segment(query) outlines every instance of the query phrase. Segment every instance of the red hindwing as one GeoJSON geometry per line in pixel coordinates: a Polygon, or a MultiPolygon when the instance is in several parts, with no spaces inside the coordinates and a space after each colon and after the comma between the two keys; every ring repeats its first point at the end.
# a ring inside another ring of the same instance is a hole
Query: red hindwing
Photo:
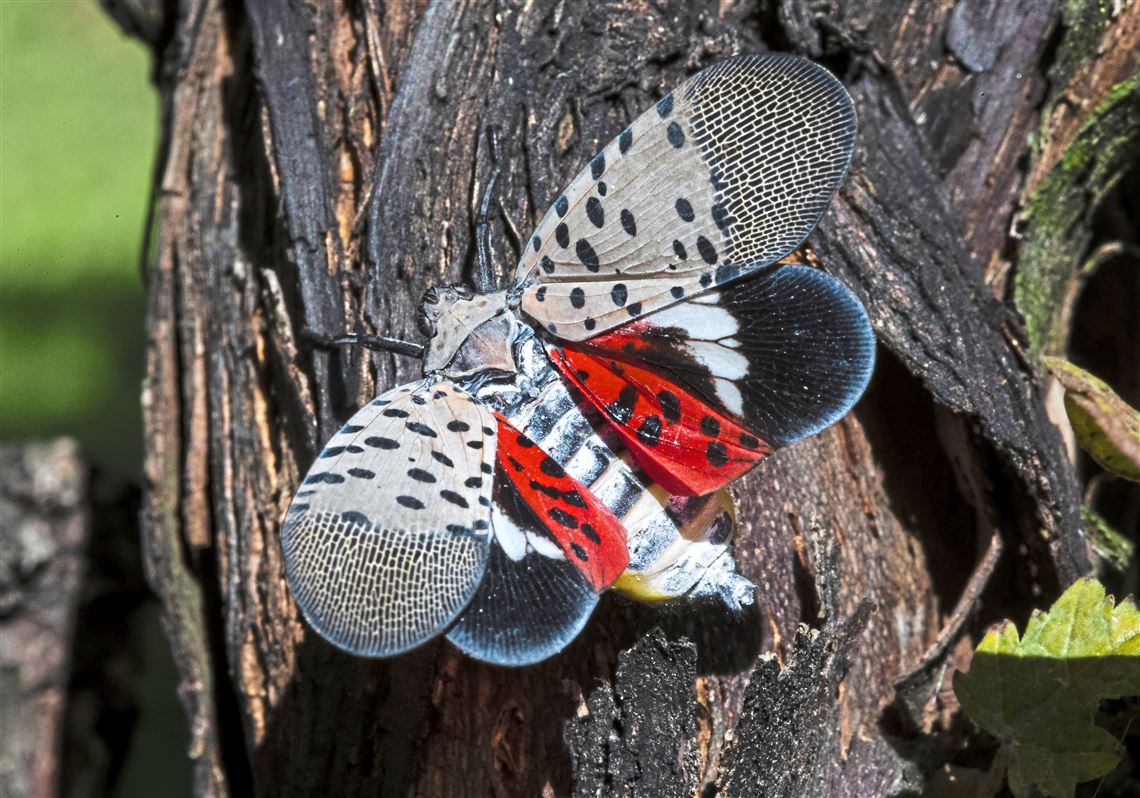
{"type": "Polygon", "coordinates": [[[501,416],[497,416],[499,429],[497,455],[499,466],[522,498],[557,541],[570,561],[576,565],[598,591],[603,590],[618,578],[628,565],[627,533],[621,521],[583,485],[570,475],[544,451],[501,416]]]}
{"type": "Polygon", "coordinates": [[[622,438],[626,446],[650,478],[674,495],[702,495],[713,491],[744,474],[771,452],[771,447],[731,418],[675,383],[648,369],[630,362],[568,347],[550,350],[552,360],[563,376],[580,389],[590,403],[599,408],[622,438]]]}

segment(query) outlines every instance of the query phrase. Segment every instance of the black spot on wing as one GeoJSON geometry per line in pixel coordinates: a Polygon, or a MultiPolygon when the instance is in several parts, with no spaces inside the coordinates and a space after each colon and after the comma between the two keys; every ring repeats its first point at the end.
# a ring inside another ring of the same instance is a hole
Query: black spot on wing
{"type": "Polygon", "coordinates": [[[685,136],[679,124],[675,120],[667,126],[666,136],[669,142],[674,148],[679,148],[683,146],[685,141],[685,136]]]}
{"type": "Polygon", "coordinates": [[[631,128],[627,127],[619,136],[619,152],[623,155],[629,151],[633,141],[633,134],[631,128]]]}
{"type": "Polygon", "coordinates": [[[448,489],[444,489],[440,491],[440,497],[449,502],[461,508],[465,509],[469,507],[467,500],[461,495],[448,489]]]}
{"type": "Polygon", "coordinates": [[[586,213],[588,218],[593,225],[599,229],[604,226],[604,211],[602,204],[598,198],[592,196],[587,199],[586,206],[586,213]]]}
{"type": "Polygon", "coordinates": [[[611,298],[614,304],[619,307],[624,306],[628,298],[628,290],[624,283],[616,283],[611,289],[611,298]]]}
{"type": "Polygon", "coordinates": [[[675,423],[679,421],[681,417],[679,396],[667,390],[661,390],[656,397],[661,407],[665,419],[671,423],[675,423]]]}
{"type": "Polygon", "coordinates": [[[698,237],[697,242],[697,248],[702,258],[707,264],[712,265],[716,263],[718,257],[717,252],[714,246],[704,235],[698,237]]]}
{"type": "Polygon", "coordinates": [[[420,422],[412,421],[406,423],[406,428],[411,431],[428,438],[437,438],[438,436],[435,430],[420,422]]]}
{"type": "Polygon", "coordinates": [[[380,436],[371,436],[362,441],[368,446],[384,450],[393,450],[399,448],[400,444],[397,440],[380,436]]]}
{"type": "Polygon", "coordinates": [[[623,230],[630,236],[635,236],[637,232],[636,222],[631,211],[623,208],[620,214],[620,219],[623,230]]]}
{"type": "Polygon", "coordinates": [[[608,415],[620,424],[626,424],[631,417],[638,398],[637,389],[631,385],[626,385],[621,390],[617,399],[607,404],[605,408],[608,415]]]}
{"type": "Polygon", "coordinates": [[[549,517],[557,523],[564,527],[573,529],[578,527],[578,520],[571,514],[557,507],[553,507],[548,510],[549,517]]]}
{"type": "Polygon", "coordinates": [[[646,445],[652,447],[658,446],[659,438],[662,428],[661,418],[655,415],[652,415],[645,418],[637,431],[638,438],[646,445]]]}
{"type": "Polygon", "coordinates": [[[579,239],[576,244],[575,248],[577,256],[583,265],[591,272],[598,273],[600,266],[598,257],[592,246],[584,239],[579,239]]]}
{"type": "Polygon", "coordinates": [[[448,467],[454,468],[454,462],[444,453],[432,450],[431,456],[438,462],[448,467]]]}
{"type": "Polygon", "coordinates": [[[558,463],[547,455],[540,463],[540,470],[547,475],[556,478],[564,478],[566,474],[565,470],[558,463]]]}
{"type": "Polygon", "coordinates": [[[718,229],[727,236],[730,227],[733,220],[725,206],[720,203],[716,203],[712,206],[711,213],[712,217],[718,229]]]}
{"type": "Polygon", "coordinates": [[[657,114],[662,118],[666,118],[672,113],[674,102],[672,93],[669,93],[660,99],[656,105],[657,114]]]}
{"type": "Polygon", "coordinates": [[[682,197],[677,199],[675,203],[675,208],[678,215],[684,222],[692,222],[695,216],[691,203],[687,199],[682,197]]]}
{"type": "Polygon", "coordinates": [[[375,478],[376,474],[372,470],[361,468],[349,468],[346,473],[356,478],[370,480],[375,478]]]}
{"type": "Polygon", "coordinates": [[[706,457],[709,463],[715,467],[723,467],[727,462],[727,452],[724,445],[716,441],[710,441],[707,446],[706,451],[706,457]]]}
{"type": "Polygon", "coordinates": [[[584,290],[580,287],[576,287],[571,290],[569,297],[571,305],[577,309],[583,308],[585,305],[585,295],[584,290]]]}
{"type": "Polygon", "coordinates": [[[568,226],[564,223],[560,223],[555,230],[555,237],[560,247],[565,248],[569,246],[569,233],[568,226]]]}
{"type": "Polygon", "coordinates": [[[397,496],[395,501],[402,506],[409,509],[421,510],[425,507],[424,503],[415,497],[407,496],[397,496]]]}
{"type": "Polygon", "coordinates": [[[559,196],[554,204],[554,208],[559,218],[564,217],[568,211],[568,199],[564,196],[559,196]]]}
{"type": "Polygon", "coordinates": [[[393,418],[406,418],[410,415],[409,412],[398,408],[389,408],[382,411],[381,415],[393,418]]]}
{"type": "MultiPolygon", "coordinates": [[[[561,497],[564,502],[572,506],[579,508],[586,508],[586,503],[580,492],[575,489],[570,489],[563,492],[561,497]]],[[[588,527],[590,525],[584,525],[584,527],[588,527]]]]}
{"type": "Polygon", "coordinates": [[[606,162],[604,152],[599,152],[591,162],[590,164],[591,172],[591,176],[594,180],[598,180],[604,172],[606,167],[606,162]]]}
{"type": "Polygon", "coordinates": [[[437,481],[435,476],[426,470],[418,468],[408,469],[407,476],[416,481],[424,483],[433,483],[437,481]]]}
{"type": "Polygon", "coordinates": [[[529,483],[531,489],[544,494],[551,498],[557,499],[561,498],[561,492],[558,488],[544,484],[532,479],[529,483]]]}
{"type": "Polygon", "coordinates": [[[345,452],[356,454],[360,453],[364,451],[361,447],[353,445],[342,446],[328,447],[322,451],[319,457],[323,459],[336,457],[345,452]]]}

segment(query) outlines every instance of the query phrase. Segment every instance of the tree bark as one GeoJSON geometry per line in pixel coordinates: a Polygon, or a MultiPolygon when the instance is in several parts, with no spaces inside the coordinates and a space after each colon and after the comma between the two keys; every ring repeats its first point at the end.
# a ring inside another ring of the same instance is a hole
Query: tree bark
{"type": "Polygon", "coordinates": [[[87,501],[87,470],[74,440],[60,439],[51,442],[0,446],[0,525],[5,533],[0,544],[0,692],[3,696],[0,729],[0,796],[53,795],[60,790],[65,711],[72,666],[71,651],[90,522],[87,501]]]}
{"type": "MultiPolygon", "coordinates": [[[[189,718],[197,795],[801,795],[881,795],[916,790],[949,759],[964,730],[950,706],[932,701],[942,663],[957,663],[984,622],[1025,613],[1089,568],[1076,478],[1044,407],[1030,352],[1040,350],[1013,309],[1026,256],[1047,286],[1032,318],[1048,328],[1052,301],[1083,257],[1095,195],[1070,196],[1064,241],[1053,250],[1051,220],[1032,213],[1033,201],[1067,148],[1134,78],[1139,11],[1132,1],[1110,15],[1069,2],[816,2],[812,0],[432,2],[172,1],[160,21],[129,2],[105,1],[156,48],[163,114],[149,278],[144,539],[149,579],[162,598],[189,718]],[[736,52],[796,51],[829,66],[852,91],[861,124],[854,168],[810,244],[825,269],[839,276],[865,301],[881,344],[875,380],[853,415],[828,432],[775,456],[736,487],[741,509],[736,551],[741,570],[759,586],[756,608],[738,617],[708,606],[656,611],[608,597],[581,637],[556,659],[512,671],[467,660],[443,642],[386,662],[353,658],[329,647],[303,624],[285,584],[278,533],[286,504],[322,442],[366,399],[416,375],[417,364],[382,354],[321,348],[305,332],[365,331],[415,339],[414,310],[428,285],[461,281],[473,264],[472,211],[489,174],[485,128],[497,129],[502,153],[493,246],[500,265],[518,260],[512,223],[524,236],[567,180],[638,112],[697,69],[736,52]],[[996,579],[970,578],[980,562],[996,563],[996,579]]],[[[1109,184],[1135,153],[1136,132],[1120,134],[1101,166],[1109,184]]]]}

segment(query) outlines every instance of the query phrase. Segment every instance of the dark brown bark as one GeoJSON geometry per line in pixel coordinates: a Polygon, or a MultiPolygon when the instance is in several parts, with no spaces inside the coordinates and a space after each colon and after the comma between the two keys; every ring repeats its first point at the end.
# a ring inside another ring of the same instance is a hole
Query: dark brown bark
{"type": "Polygon", "coordinates": [[[1012,221],[1052,150],[1030,151],[1042,107],[1078,77],[1102,97],[1136,68],[1127,58],[1081,73],[1102,37],[1134,37],[1137,7],[1079,30],[1052,2],[980,3],[976,12],[951,3],[677,2],[303,2],[184,0],[148,26],[159,53],[164,135],[149,280],[145,544],[150,580],[162,598],[192,732],[199,795],[689,795],[694,794],[870,795],[922,789],[924,776],[944,763],[961,731],[948,710],[927,711],[936,673],[961,628],[956,622],[921,672],[896,687],[934,645],[987,545],[1005,544],[981,617],[972,599],[954,617],[976,632],[978,620],[1017,617],[1089,568],[1074,474],[1044,408],[1008,280],[1020,264],[1012,221]],[[484,129],[495,126],[503,153],[494,249],[502,265],[517,259],[507,217],[524,235],[567,179],[635,114],[694,70],[732,53],[768,49],[799,52],[830,66],[851,89],[861,121],[853,172],[811,242],[825,269],[842,277],[866,302],[882,345],[876,380],[855,413],[831,431],[775,457],[737,486],[743,522],[736,543],[740,568],[758,584],[757,607],[739,618],[708,607],[651,610],[608,598],[581,638],[553,662],[517,671],[478,665],[441,642],[386,663],[356,659],[334,650],[305,628],[284,584],[278,534],[283,510],[320,444],[355,408],[382,388],[414,376],[416,363],[357,350],[329,351],[304,334],[360,330],[414,339],[413,310],[426,286],[463,279],[472,264],[471,211],[489,172],[484,129]],[[1075,60],[1075,72],[1050,73],[1062,54],[1075,60]]]}

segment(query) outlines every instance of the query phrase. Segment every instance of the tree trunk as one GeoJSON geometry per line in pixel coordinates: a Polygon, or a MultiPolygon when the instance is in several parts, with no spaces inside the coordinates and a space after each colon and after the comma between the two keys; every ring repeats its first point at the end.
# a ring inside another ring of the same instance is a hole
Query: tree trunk
{"type": "MultiPolygon", "coordinates": [[[[169,1],[162,19],[126,0],[105,0],[118,17],[155,47],[164,110],[149,275],[144,541],[150,581],[161,596],[190,723],[197,795],[785,795],[877,795],[917,789],[950,758],[964,727],[934,696],[942,663],[961,663],[972,633],[999,617],[1019,618],[1089,568],[1076,481],[1030,362],[1048,335],[1028,339],[1011,302],[1033,289],[1032,334],[1052,324],[1059,300],[1089,242],[1094,193],[1066,195],[1062,222],[1031,214],[1014,226],[1094,115],[1118,111],[1121,81],[1134,80],[1139,12],[1133,1],[1111,17],[1075,2],[736,1],[323,0],[169,1]],[[496,128],[502,153],[494,243],[499,264],[514,264],[518,245],[507,219],[525,235],[567,180],[642,109],[695,70],[736,52],[795,51],[827,65],[851,90],[860,118],[854,168],[810,243],[824,268],[843,279],[865,302],[881,344],[876,378],[854,414],[823,435],[781,452],[739,484],[738,565],[759,587],[755,609],[739,617],[711,608],[649,609],[608,597],[577,642],[541,666],[512,670],[471,662],[442,642],[385,662],[350,657],[325,643],[303,624],[283,579],[279,524],[296,485],[327,436],[378,391],[417,376],[418,363],[357,349],[327,350],[307,335],[359,330],[415,339],[414,311],[426,287],[467,277],[473,261],[472,212],[489,173],[485,128],[496,128]]],[[[1123,128],[1109,144],[1092,142],[1107,187],[1135,154],[1137,132],[1123,128]]]]}

